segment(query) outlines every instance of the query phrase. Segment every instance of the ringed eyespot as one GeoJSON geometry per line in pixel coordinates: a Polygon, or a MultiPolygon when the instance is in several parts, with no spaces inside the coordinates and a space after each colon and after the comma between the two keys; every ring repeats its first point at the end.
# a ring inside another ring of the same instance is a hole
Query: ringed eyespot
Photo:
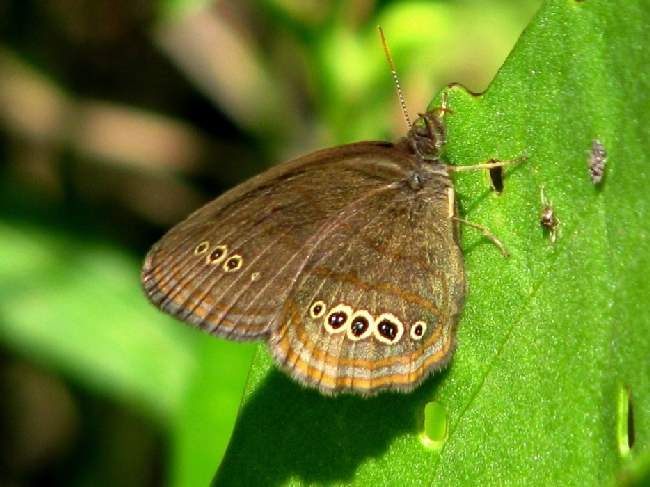
{"type": "Polygon", "coordinates": [[[210,245],[209,241],[201,241],[194,249],[194,255],[198,256],[199,255],[203,254],[209,250],[210,245]]]}
{"type": "Polygon", "coordinates": [[[206,257],[206,263],[210,265],[215,265],[219,264],[226,258],[227,254],[227,245],[217,245],[206,257]]]}
{"type": "Polygon", "coordinates": [[[326,330],[330,333],[339,333],[345,331],[347,325],[352,315],[352,309],[350,306],[339,304],[331,309],[324,320],[323,324],[326,330]]]}
{"type": "Polygon", "coordinates": [[[383,313],[376,320],[376,326],[373,328],[373,332],[376,339],[385,344],[392,344],[398,342],[401,338],[404,330],[404,326],[400,320],[391,313],[383,313]]]}
{"type": "Polygon", "coordinates": [[[426,331],[427,327],[426,323],[422,321],[416,321],[411,327],[410,331],[410,335],[413,340],[421,340],[424,335],[426,331]]]}
{"type": "Polygon", "coordinates": [[[359,310],[354,313],[347,328],[346,337],[353,341],[359,341],[371,335],[373,331],[374,320],[371,314],[365,310],[359,310]]]}
{"type": "Polygon", "coordinates": [[[225,272],[232,272],[236,271],[241,268],[243,263],[243,259],[239,254],[229,257],[224,263],[223,268],[225,272]]]}
{"type": "Polygon", "coordinates": [[[319,300],[314,302],[310,308],[310,316],[313,318],[317,318],[322,317],[326,310],[326,304],[322,301],[319,300]]]}

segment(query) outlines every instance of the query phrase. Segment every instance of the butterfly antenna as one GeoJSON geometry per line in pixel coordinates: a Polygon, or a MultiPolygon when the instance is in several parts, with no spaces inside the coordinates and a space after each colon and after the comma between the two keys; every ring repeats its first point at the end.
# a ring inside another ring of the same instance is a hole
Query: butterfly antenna
{"type": "Polygon", "coordinates": [[[378,29],[385,54],[388,63],[390,67],[396,90],[401,107],[404,118],[409,128],[411,128],[412,124],[408,113],[406,105],[405,98],[401,89],[395,65],[387,42],[382,27],[378,25],[378,29]]]}

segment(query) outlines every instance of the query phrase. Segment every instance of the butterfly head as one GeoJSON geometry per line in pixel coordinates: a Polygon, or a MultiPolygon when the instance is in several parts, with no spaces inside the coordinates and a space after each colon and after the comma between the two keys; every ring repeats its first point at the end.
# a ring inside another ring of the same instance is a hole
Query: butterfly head
{"type": "Polygon", "coordinates": [[[441,149],[445,142],[445,129],[442,117],[444,113],[444,109],[435,109],[419,115],[411,127],[406,137],[407,142],[418,158],[424,161],[435,163],[439,162],[441,149]]]}

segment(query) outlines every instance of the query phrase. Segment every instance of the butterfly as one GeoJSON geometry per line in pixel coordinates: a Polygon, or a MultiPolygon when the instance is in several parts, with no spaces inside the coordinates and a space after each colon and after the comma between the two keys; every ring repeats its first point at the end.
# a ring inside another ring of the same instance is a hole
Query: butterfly
{"type": "Polygon", "coordinates": [[[459,245],[459,223],[469,223],[457,216],[457,205],[450,172],[463,169],[483,169],[492,165],[448,166],[439,156],[445,140],[444,114],[448,111],[445,97],[443,106],[420,115],[406,135],[395,143],[367,141],[321,150],[278,165],[222,194],[173,228],[147,253],[142,272],[142,282],[148,299],[158,308],[213,335],[232,340],[265,340],[276,365],[302,384],[329,394],[347,392],[371,396],[383,390],[409,392],[449,361],[455,348],[456,329],[466,290],[462,251],[459,245]]]}

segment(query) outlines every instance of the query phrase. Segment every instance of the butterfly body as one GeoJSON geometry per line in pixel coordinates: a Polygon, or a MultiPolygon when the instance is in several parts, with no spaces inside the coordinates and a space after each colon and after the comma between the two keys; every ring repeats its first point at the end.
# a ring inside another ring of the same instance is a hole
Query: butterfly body
{"type": "Polygon", "coordinates": [[[148,253],[141,276],[147,297],[163,311],[218,336],[236,340],[265,339],[277,364],[295,379],[326,394],[345,392],[370,395],[383,390],[410,391],[449,360],[454,348],[455,329],[465,292],[462,252],[459,247],[453,188],[447,167],[438,157],[445,136],[438,111],[423,114],[406,137],[396,143],[362,142],[319,151],[279,165],[230,190],[189,216],[160,240],[148,253]]]}

